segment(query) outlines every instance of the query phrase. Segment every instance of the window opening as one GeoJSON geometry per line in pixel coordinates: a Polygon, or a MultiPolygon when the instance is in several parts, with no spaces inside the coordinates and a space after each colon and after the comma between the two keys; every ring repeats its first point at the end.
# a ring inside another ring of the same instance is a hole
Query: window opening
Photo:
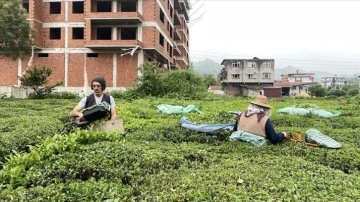
{"type": "Polygon", "coordinates": [[[98,57],[98,53],[87,53],[87,57],[98,57]]]}
{"type": "Polygon", "coordinates": [[[61,14],[61,2],[50,2],[50,14],[61,14]]]}
{"type": "Polygon", "coordinates": [[[81,2],[79,1],[77,2],[73,2],[73,7],[72,12],[75,14],[84,13],[84,3],[82,0],[81,2]]]}
{"type": "Polygon", "coordinates": [[[121,28],[121,40],[136,40],[137,36],[136,37],[137,28],[135,27],[125,27],[121,28]]]}
{"type": "Polygon", "coordinates": [[[110,27],[98,27],[97,30],[97,40],[111,40],[111,36],[112,36],[111,32],[112,28],[110,27]]]}
{"type": "Polygon", "coordinates": [[[84,39],[84,28],[72,28],[72,38],[75,39],[84,39]]]}
{"type": "Polygon", "coordinates": [[[50,28],[50,39],[61,39],[61,28],[50,28]]]}
{"type": "Polygon", "coordinates": [[[97,12],[111,12],[111,10],[112,2],[110,1],[97,1],[96,8],[97,6],[97,12]]]}
{"type": "Polygon", "coordinates": [[[137,2],[135,1],[122,1],[121,4],[121,12],[136,12],[137,10],[137,2]]]}

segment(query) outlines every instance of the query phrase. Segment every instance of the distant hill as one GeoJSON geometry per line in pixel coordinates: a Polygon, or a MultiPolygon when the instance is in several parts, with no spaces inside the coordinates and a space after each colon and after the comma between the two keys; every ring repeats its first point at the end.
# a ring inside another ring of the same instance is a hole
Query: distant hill
{"type": "Polygon", "coordinates": [[[210,59],[206,59],[206,60],[195,62],[193,64],[193,70],[201,75],[206,75],[204,74],[210,75],[214,75],[217,79],[217,77],[220,72],[222,68],[222,65],[221,65],[215,61],[214,61],[210,59]]]}

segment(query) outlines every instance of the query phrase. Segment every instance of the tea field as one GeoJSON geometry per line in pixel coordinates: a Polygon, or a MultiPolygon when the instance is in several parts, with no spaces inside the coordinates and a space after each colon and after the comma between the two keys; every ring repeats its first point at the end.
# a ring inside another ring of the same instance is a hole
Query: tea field
{"type": "Polygon", "coordinates": [[[346,97],[329,99],[309,98],[293,98],[271,99],[269,103],[273,106],[271,119],[277,131],[297,132],[303,134],[310,128],[317,129],[341,143],[342,149],[332,149],[306,146],[302,143],[295,143],[287,140],[281,144],[257,147],[245,142],[234,142],[227,140],[232,131],[222,131],[219,135],[212,136],[182,128],[179,123],[180,117],[184,115],[191,121],[197,123],[234,123],[234,117],[227,112],[245,110],[251,98],[228,98],[212,97],[201,100],[190,100],[155,98],[145,98],[137,100],[128,100],[116,99],[117,114],[124,120],[125,134],[109,133],[91,130],[66,130],[63,134],[64,125],[70,122],[69,112],[79,99],[69,100],[56,99],[32,100],[0,99],[0,201],[173,201],[360,201],[360,97],[346,97]],[[333,118],[323,118],[312,115],[298,116],[276,113],[277,109],[294,105],[303,106],[317,106],[321,108],[341,111],[341,116],[333,118]],[[186,106],[192,104],[197,105],[202,113],[193,112],[184,114],[160,114],[155,107],[161,104],[186,106]]]}

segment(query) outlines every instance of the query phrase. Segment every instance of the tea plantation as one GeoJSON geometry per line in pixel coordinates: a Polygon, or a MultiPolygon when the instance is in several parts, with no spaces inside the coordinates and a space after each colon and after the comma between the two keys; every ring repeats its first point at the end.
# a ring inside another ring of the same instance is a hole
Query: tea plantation
{"type": "Polygon", "coordinates": [[[79,99],[67,100],[58,99],[28,100],[0,99],[0,201],[188,201],[360,201],[360,96],[329,99],[309,98],[293,98],[271,99],[269,103],[273,106],[271,119],[277,131],[297,132],[303,134],[310,128],[317,129],[341,143],[342,149],[332,149],[306,146],[305,144],[286,141],[278,145],[257,147],[245,142],[234,142],[227,140],[232,131],[223,131],[217,135],[213,136],[184,129],[179,124],[180,117],[184,115],[191,121],[197,123],[234,123],[234,117],[227,112],[245,110],[252,98],[226,98],[214,97],[201,100],[188,100],[157,98],[146,98],[128,101],[116,98],[117,115],[124,120],[125,134],[110,133],[76,129],[62,133],[65,124],[70,122],[69,112],[79,99]],[[323,109],[339,110],[342,115],[334,118],[322,118],[311,115],[299,116],[275,113],[277,109],[294,105],[303,106],[315,105],[323,109]],[[161,104],[186,106],[192,104],[197,105],[202,113],[193,112],[184,114],[161,115],[155,107],[161,104]]]}

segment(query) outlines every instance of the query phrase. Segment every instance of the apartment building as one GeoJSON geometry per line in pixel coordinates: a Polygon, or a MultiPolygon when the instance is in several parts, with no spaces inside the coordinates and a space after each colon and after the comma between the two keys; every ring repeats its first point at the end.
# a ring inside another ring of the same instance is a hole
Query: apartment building
{"type": "Polygon", "coordinates": [[[221,72],[221,83],[223,87],[225,94],[232,95],[243,95],[243,96],[259,94],[263,92],[264,87],[269,87],[273,86],[274,80],[274,59],[260,59],[255,57],[252,59],[224,59],[221,64],[223,68],[221,72]]]}
{"type": "Polygon", "coordinates": [[[338,87],[340,88],[346,85],[347,83],[346,79],[344,78],[346,77],[340,77],[335,74],[334,76],[323,77],[321,80],[322,87],[323,86],[329,88],[334,88],[338,87]]]}
{"type": "Polygon", "coordinates": [[[274,86],[274,87],[278,87],[282,88],[282,95],[284,96],[288,96],[292,95],[297,96],[309,96],[308,93],[308,89],[311,85],[317,83],[315,82],[314,81],[314,77],[315,73],[310,73],[300,72],[298,69],[297,71],[293,73],[285,74],[281,75],[281,80],[279,81],[275,81],[274,86]]]}
{"type": "Polygon", "coordinates": [[[189,41],[189,31],[188,27],[190,4],[189,0],[23,0],[23,6],[28,12],[28,20],[35,30],[33,54],[17,60],[6,58],[0,58],[0,70],[5,77],[0,81],[0,86],[15,86],[20,84],[17,78],[31,65],[43,65],[52,67],[53,73],[50,78],[49,83],[60,81],[64,83],[63,89],[75,92],[82,90],[94,76],[100,75],[106,78],[108,89],[120,89],[132,86],[136,77],[140,74],[136,68],[146,61],[158,61],[167,69],[182,68],[188,65],[189,41]]]}
{"type": "Polygon", "coordinates": [[[298,70],[294,73],[292,73],[281,75],[281,81],[284,82],[294,83],[296,82],[309,83],[314,82],[314,73],[309,73],[301,72],[298,70]]]}

